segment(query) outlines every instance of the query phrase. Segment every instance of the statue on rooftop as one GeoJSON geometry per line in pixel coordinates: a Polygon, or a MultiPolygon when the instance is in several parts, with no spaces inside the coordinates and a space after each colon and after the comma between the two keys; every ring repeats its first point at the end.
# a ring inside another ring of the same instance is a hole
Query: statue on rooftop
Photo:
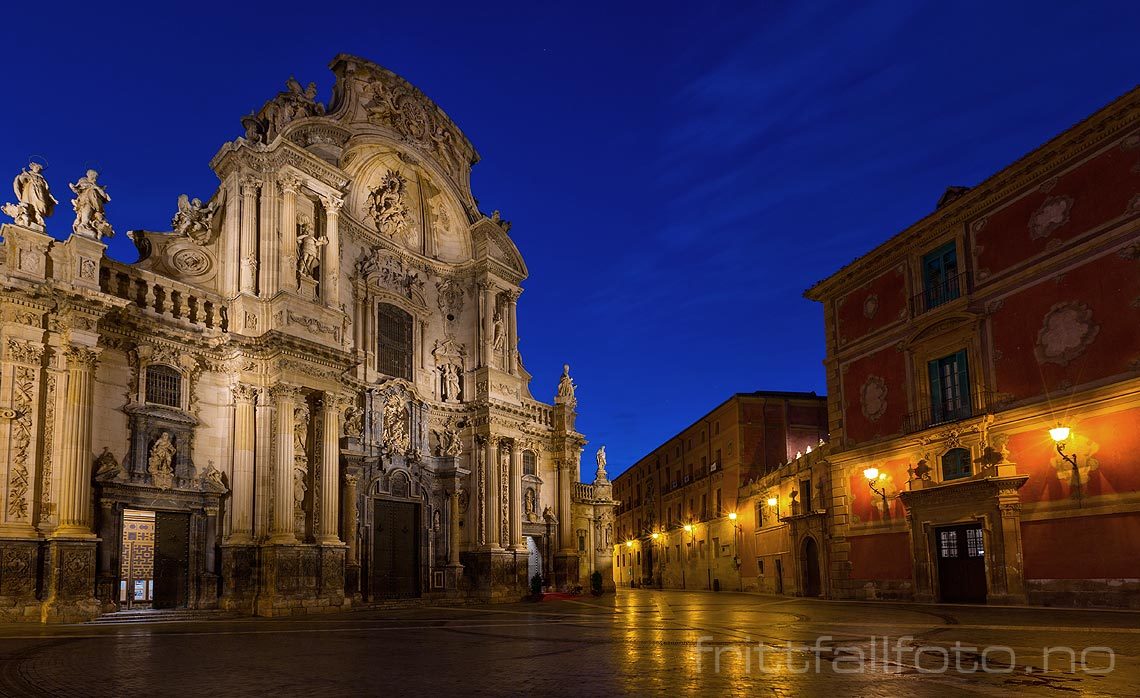
{"type": "Polygon", "coordinates": [[[59,202],[51,195],[47,180],[42,176],[43,164],[33,161],[17,175],[13,183],[14,192],[17,198],[17,204],[6,203],[3,207],[3,212],[14,218],[17,224],[37,230],[43,230],[45,226],[45,219],[51,215],[55,205],[59,202]]]}
{"type": "Polygon", "coordinates": [[[199,198],[190,199],[185,193],[178,197],[178,210],[172,220],[173,229],[176,234],[190,237],[196,243],[203,245],[209,242],[212,221],[216,212],[217,204],[216,200],[204,206],[199,198]]]}
{"type": "Polygon", "coordinates": [[[97,182],[98,172],[90,168],[76,183],[68,185],[76,196],[71,202],[76,214],[76,219],[73,224],[74,233],[98,240],[104,237],[111,237],[115,234],[105,215],[105,205],[111,200],[105,189],[97,182]]]}

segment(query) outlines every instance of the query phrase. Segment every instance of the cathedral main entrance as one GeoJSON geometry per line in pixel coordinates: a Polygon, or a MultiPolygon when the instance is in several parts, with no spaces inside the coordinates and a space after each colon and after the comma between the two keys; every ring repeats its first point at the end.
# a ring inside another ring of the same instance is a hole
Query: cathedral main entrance
{"type": "Polygon", "coordinates": [[[414,598],[420,595],[420,557],[419,553],[420,505],[414,502],[378,499],[374,503],[372,554],[371,559],[371,588],[373,599],[414,598]]]}
{"type": "Polygon", "coordinates": [[[119,606],[125,609],[151,608],[163,609],[187,607],[189,600],[190,554],[190,515],[186,513],[125,509],[122,513],[119,594],[119,606]]]}

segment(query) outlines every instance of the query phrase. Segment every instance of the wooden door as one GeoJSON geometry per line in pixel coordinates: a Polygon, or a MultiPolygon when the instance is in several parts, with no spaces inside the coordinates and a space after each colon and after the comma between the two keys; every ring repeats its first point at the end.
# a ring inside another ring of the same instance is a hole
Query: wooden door
{"type": "Polygon", "coordinates": [[[956,603],[985,603],[987,592],[983,538],[981,524],[966,524],[937,528],[935,539],[941,601],[956,603]]]}
{"type": "Polygon", "coordinates": [[[406,598],[418,596],[420,591],[419,576],[419,505],[415,503],[384,500],[376,500],[373,519],[372,590],[376,598],[406,598]]]}
{"type": "Polygon", "coordinates": [[[189,533],[190,515],[185,513],[155,512],[154,568],[154,583],[153,608],[178,608],[187,606],[189,595],[189,533]]]}

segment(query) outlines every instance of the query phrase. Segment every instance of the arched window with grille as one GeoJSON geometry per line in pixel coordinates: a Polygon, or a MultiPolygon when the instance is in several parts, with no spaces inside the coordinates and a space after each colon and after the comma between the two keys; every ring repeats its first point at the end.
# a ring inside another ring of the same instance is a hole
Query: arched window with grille
{"type": "Polygon", "coordinates": [[[534,451],[526,450],[522,454],[523,474],[528,475],[537,476],[537,457],[534,451]]]}
{"type": "Polygon", "coordinates": [[[964,448],[953,448],[943,455],[941,460],[943,481],[948,481],[970,477],[972,473],[971,464],[971,455],[969,450],[964,448]]]}
{"type": "Polygon", "coordinates": [[[182,375],[178,370],[170,366],[162,364],[147,365],[145,372],[145,402],[177,408],[182,408],[182,375]]]}
{"type": "Polygon", "coordinates": [[[413,332],[413,319],[411,315],[399,307],[389,304],[380,304],[378,314],[378,370],[383,374],[408,380],[412,380],[413,332]]]}

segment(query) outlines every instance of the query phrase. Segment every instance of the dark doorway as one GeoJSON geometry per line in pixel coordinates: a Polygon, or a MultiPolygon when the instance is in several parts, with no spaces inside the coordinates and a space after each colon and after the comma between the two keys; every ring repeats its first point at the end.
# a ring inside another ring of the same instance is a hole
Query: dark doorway
{"type": "Polygon", "coordinates": [[[987,592],[982,528],[978,523],[937,528],[935,534],[935,553],[937,557],[940,597],[943,602],[962,603],[985,603],[987,592]]]}
{"type": "Polygon", "coordinates": [[[187,607],[189,592],[189,531],[190,515],[185,513],[156,512],[155,517],[153,609],[187,607]]]}
{"type": "Polygon", "coordinates": [[[784,592],[782,561],[779,557],[775,559],[776,585],[776,594],[783,594],[784,592]]]}
{"type": "Polygon", "coordinates": [[[372,563],[372,588],[375,598],[406,598],[418,596],[420,591],[419,576],[419,505],[413,502],[402,502],[387,500],[375,500],[372,563]]]}
{"type": "Polygon", "coordinates": [[[814,538],[809,537],[805,539],[803,550],[804,580],[804,595],[810,597],[818,597],[821,593],[821,583],[818,551],[818,547],[814,538]]]}

